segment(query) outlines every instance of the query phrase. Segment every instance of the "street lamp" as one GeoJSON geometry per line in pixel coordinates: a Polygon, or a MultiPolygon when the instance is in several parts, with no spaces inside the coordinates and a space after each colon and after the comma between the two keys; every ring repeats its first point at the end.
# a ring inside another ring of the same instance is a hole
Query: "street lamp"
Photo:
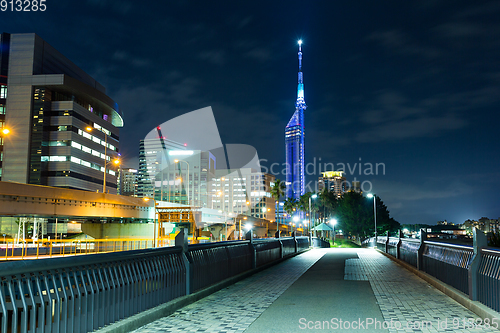
{"type": "Polygon", "coordinates": [[[335,245],[335,225],[337,224],[337,220],[334,218],[332,219],[331,219],[330,223],[332,224],[333,228],[333,239],[335,245]]]}
{"type": "Polygon", "coordinates": [[[369,198],[373,198],[374,210],[374,217],[375,235],[375,244],[377,244],[377,223],[376,200],[376,195],[374,194],[369,193],[367,196],[369,198]]]}
{"type": "Polygon", "coordinates": [[[144,197],[143,200],[146,202],[150,201],[148,200],[153,200],[154,206],[154,216],[153,220],[154,226],[154,237],[153,248],[156,248],[156,201],[153,196],[153,198],[144,197]]]}
{"type": "Polygon", "coordinates": [[[177,163],[182,162],[186,163],[187,167],[187,186],[186,184],[187,192],[187,199],[188,205],[189,207],[190,203],[189,197],[190,199],[189,192],[189,164],[188,162],[183,160],[175,159],[174,162],[177,163]]]}
{"type": "MultiPolygon", "coordinates": [[[[106,193],[106,171],[107,165],[113,163],[111,164],[119,165],[120,161],[117,159],[107,162],[107,138],[108,136],[106,132],[104,131],[101,132],[104,133],[105,138],[105,142],[104,147],[105,145],[104,156],[104,168],[103,187],[103,193],[106,193]]],[[[86,128],[87,132],[91,132],[93,129],[93,128],[89,126],[87,127],[86,128]]]]}
{"type": "Polygon", "coordinates": [[[312,237],[311,230],[312,213],[311,210],[311,199],[315,199],[317,198],[317,194],[314,194],[309,197],[309,228],[310,238],[312,237]]]}

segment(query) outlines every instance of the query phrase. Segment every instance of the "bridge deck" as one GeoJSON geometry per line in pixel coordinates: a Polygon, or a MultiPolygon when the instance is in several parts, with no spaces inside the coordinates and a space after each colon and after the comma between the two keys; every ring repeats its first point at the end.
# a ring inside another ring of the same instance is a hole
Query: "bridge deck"
{"type": "Polygon", "coordinates": [[[297,256],[248,278],[181,309],[170,315],[147,325],[135,331],[141,333],[202,331],[207,332],[302,332],[309,329],[316,330],[351,332],[367,331],[372,332],[472,332],[499,332],[491,328],[480,327],[475,329],[466,321],[470,318],[479,319],[476,315],[413,274],[372,249],[315,249],[297,256]],[[384,329],[382,325],[390,326],[392,321],[392,328],[384,329]]]}

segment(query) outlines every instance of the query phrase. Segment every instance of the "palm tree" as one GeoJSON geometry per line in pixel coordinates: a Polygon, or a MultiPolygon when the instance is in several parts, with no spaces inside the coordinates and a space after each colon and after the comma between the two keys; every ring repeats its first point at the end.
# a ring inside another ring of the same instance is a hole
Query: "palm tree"
{"type": "Polygon", "coordinates": [[[298,206],[298,202],[295,198],[291,197],[289,198],[288,198],[284,201],[284,205],[283,207],[286,213],[291,216],[293,213],[293,212],[297,210],[298,206]]]}
{"type": "Polygon", "coordinates": [[[279,200],[285,193],[286,186],[284,182],[279,179],[276,179],[273,186],[271,187],[271,191],[270,191],[272,196],[275,200],[276,202],[276,206],[278,210],[276,220],[278,236],[279,238],[279,220],[278,222],[279,216],[279,200]]]}
{"type": "Polygon", "coordinates": [[[291,197],[289,198],[287,198],[284,202],[284,209],[287,214],[290,215],[296,210],[298,206],[298,202],[295,198],[291,197]]]}

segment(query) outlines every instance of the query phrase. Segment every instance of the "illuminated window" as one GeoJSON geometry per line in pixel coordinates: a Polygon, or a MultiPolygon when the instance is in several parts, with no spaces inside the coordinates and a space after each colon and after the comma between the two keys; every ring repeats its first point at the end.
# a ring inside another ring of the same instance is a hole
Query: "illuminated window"
{"type": "Polygon", "coordinates": [[[0,98],[4,99],[7,98],[7,86],[3,85],[1,85],[0,88],[0,98]]]}

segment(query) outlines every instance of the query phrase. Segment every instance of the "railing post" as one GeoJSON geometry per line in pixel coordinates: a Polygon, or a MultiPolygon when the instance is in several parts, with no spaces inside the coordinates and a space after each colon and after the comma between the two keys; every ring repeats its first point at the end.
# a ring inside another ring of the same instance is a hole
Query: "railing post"
{"type": "Polygon", "coordinates": [[[424,243],[427,237],[427,233],[425,232],[423,228],[420,231],[420,246],[417,252],[417,269],[419,270],[423,270],[423,254],[425,246],[425,244],[424,243]]]}
{"type": "Polygon", "coordinates": [[[245,238],[247,240],[249,240],[249,246],[251,254],[252,268],[253,269],[255,269],[257,265],[256,264],[256,249],[253,242],[253,234],[252,230],[250,230],[246,233],[245,238]]]}
{"type": "Polygon", "coordinates": [[[398,230],[398,241],[396,247],[396,258],[401,260],[400,249],[402,242],[402,238],[404,238],[403,232],[400,230],[398,230]]]}
{"type": "Polygon", "coordinates": [[[283,246],[282,239],[278,239],[280,246],[280,253],[279,258],[283,258],[283,251],[284,253],[283,249],[283,246]]]}
{"type": "Polygon", "coordinates": [[[388,249],[389,245],[390,234],[388,230],[387,233],[387,238],[385,244],[385,253],[388,253],[388,249]]]}
{"type": "Polygon", "coordinates": [[[478,300],[478,279],[477,275],[482,258],[481,253],[481,249],[487,246],[487,237],[485,233],[474,227],[473,232],[473,242],[474,256],[469,266],[468,275],[469,298],[474,301],[478,300]]]}
{"type": "Polygon", "coordinates": [[[188,259],[187,255],[188,249],[188,228],[182,228],[179,233],[175,237],[175,246],[180,246],[182,249],[182,259],[185,265],[186,269],[186,295],[189,295],[191,290],[193,278],[192,277],[193,271],[192,267],[192,263],[188,259]]]}
{"type": "Polygon", "coordinates": [[[292,232],[292,234],[294,241],[294,245],[295,253],[299,252],[298,251],[298,245],[296,237],[296,232],[294,232],[296,231],[292,232]]]}

